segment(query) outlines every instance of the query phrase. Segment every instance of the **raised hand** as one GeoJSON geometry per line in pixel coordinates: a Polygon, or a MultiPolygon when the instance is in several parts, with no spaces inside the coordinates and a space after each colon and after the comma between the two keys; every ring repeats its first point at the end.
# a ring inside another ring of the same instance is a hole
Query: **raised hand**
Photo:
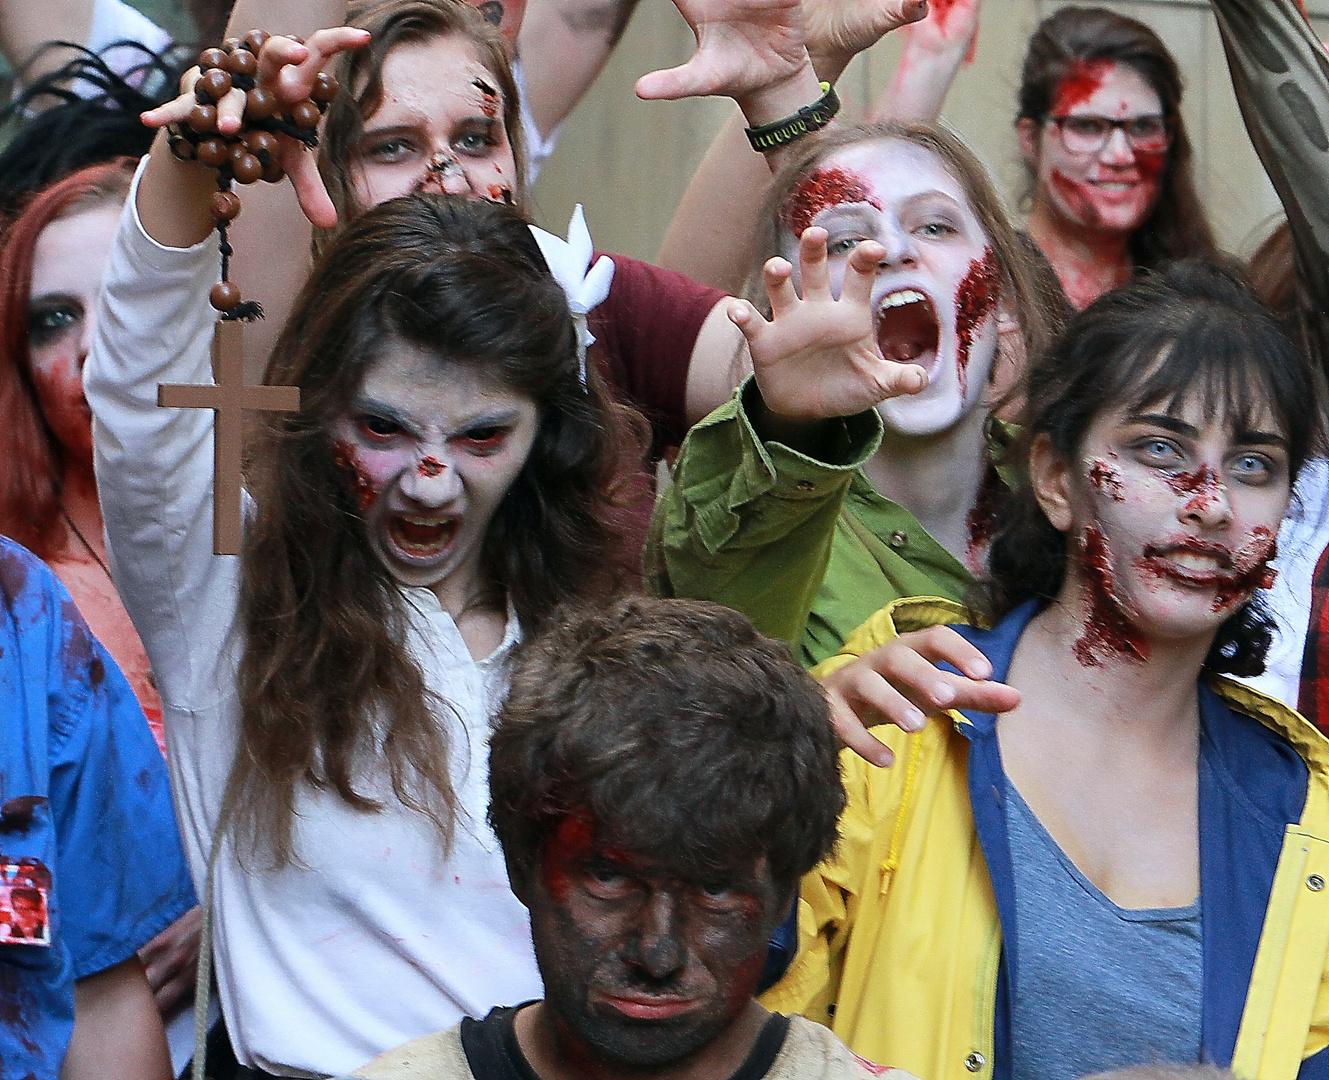
{"type": "MultiPolygon", "coordinates": [[[[690,96],[729,95],[743,105],[746,98],[807,75],[807,82],[816,87],[804,41],[802,0],[673,0],[695,34],[699,49],[685,65],[644,75],[636,83],[637,96],[647,100],[671,100],[690,96]]],[[[757,123],[781,117],[748,118],[757,123]]],[[[818,96],[814,93],[799,104],[809,104],[818,96]]]]}
{"type": "Polygon", "coordinates": [[[1019,706],[1020,692],[1005,684],[991,681],[992,666],[983,653],[948,626],[934,626],[925,630],[907,633],[845,665],[822,680],[831,708],[832,722],[841,741],[870,763],[883,767],[893,764],[895,754],[868,731],[868,727],[891,723],[910,733],[921,731],[929,716],[950,708],[1002,714],[1019,706]],[[946,662],[965,675],[941,671],[936,665],[946,662]]]}
{"type": "MultiPolygon", "coordinates": [[[[807,50],[821,73],[823,60],[830,61],[841,69],[857,54],[871,47],[887,33],[927,18],[929,10],[928,0],[802,0],[807,50]]],[[[946,0],[933,0],[936,4],[946,0]]]]}
{"type": "Polygon", "coordinates": [[[805,230],[798,246],[804,296],[800,299],[792,284],[792,265],[781,257],[770,260],[764,268],[765,283],[772,306],[772,321],[768,321],[747,301],[735,300],[728,314],[749,342],[756,381],[766,408],[781,418],[797,421],[813,421],[855,415],[893,397],[921,392],[929,382],[923,367],[883,359],[877,345],[875,317],[871,307],[871,294],[879,263],[886,255],[884,247],[872,241],[860,243],[850,255],[839,301],[831,295],[825,230],[814,226],[805,230]]]}
{"type": "Polygon", "coordinates": [[[906,47],[920,52],[943,53],[954,51],[969,53],[976,39],[982,0],[932,0],[927,17],[915,23],[905,31],[906,47]]]}
{"type": "MultiPolygon", "coordinates": [[[[257,88],[268,91],[280,107],[293,105],[310,96],[316,77],[334,56],[345,50],[361,47],[369,41],[369,32],[348,26],[318,30],[303,44],[290,37],[273,36],[264,43],[258,55],[257,88]]],[[[279,135],[281,166],[290,178],[303,211],[314,226],[329,229],[337,224],[336,212],[317,169],[316,155],[308,152],[299,141],[279,135]]],[[[185,122],[195,105],[194,87],[201,74],[194,67],[181,79],[181,94],[176,99],[141,115],[142,123],[154,129],[185,122]]],[[[241,129],[246,109],[253,107],[253,98],[234,88],[217,104],[217,130],[231,136],[241,129]]]]}

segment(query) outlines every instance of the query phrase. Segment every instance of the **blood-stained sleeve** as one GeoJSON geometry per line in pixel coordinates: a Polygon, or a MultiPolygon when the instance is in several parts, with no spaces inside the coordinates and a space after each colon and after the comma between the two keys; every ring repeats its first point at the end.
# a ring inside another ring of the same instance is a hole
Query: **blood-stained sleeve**
{"type": "Polygon", "coordinates": [[[53,584],[59,595],[50,608],[60,619],[47,682],[51,690],[49,719],[50,805],[56,836],[55,881],[59,896],[62,935],[72,962],[74,979],[84,978],[125,960],[196,904],[176,824],[166,767],[128,683],[107,651],[96,640],[61,585],[53,584]]]}

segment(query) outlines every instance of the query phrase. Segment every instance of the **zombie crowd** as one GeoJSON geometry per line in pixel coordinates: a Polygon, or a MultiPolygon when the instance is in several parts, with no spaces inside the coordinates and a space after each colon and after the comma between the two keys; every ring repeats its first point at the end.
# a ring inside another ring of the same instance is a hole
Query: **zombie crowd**
{"type": "Polygon", "coordinates": [[[552,233],[533,224],[532,182],[634,13],[632,0],[189,0],[173,36],[123,0],[0,0],[0,47],[16,74],[0,174],[0,1080],[252,1080],[267,1077],[404,1080],[993,1080],[1329,1080],[1329,342],[1329,56],[1296,0],[1208,0],[1223,49],[1207,77],[1232,82],[1246,130],[1284,211],[1250,260],[1220,249],[1198,192],[1178,64],[1155,28],[1086,4],[1044,4],[1012,86],[1010,150],[1026,164],[1026,191],[1009,207],[975,153],[938,118],[996,0],[672,0],[698,41],[686,65],[641,76],[639,98],[729,97],[735,104],[677,208],[656,264],[596,250],[583,212],[552,233]],[[903,41],[891,85],[864,113],[834,89],[852,59],[889,35],[903,41]]]}

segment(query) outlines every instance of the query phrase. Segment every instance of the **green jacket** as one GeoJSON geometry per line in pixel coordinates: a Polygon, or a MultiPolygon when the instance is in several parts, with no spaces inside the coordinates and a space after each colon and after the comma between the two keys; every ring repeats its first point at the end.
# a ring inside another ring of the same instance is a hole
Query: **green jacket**
{"type": "Polygon", "coordinates": [[[961,563],[927,533],[909,511],[876,493],[860,469],[876,450],[882,435],[881,419],[873,410],[847,419],[832,462],[818,461],[777,442],[760,442],[746,412],[754,389],[750,378],[731,400],[693,428],[685,440],[674,470],[673,483],[660,494],[644,558],[646,588],[657,595],[713,600],[747,614],[763,634],[788,641],[809,668],[837,652],[851,633],[879,609],[897,598],[926,595],[961,601],[973,578],[961,563]]]}

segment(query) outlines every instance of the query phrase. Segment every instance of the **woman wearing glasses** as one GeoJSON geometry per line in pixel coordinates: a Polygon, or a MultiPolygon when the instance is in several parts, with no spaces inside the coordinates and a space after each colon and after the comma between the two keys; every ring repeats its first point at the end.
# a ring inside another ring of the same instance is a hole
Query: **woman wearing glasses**
{"type": "Polygon", "coordinates": [[[1137,267],[1152,267],[1171,259],[1215,254],[1212,233],[1194,186],[1191,167],[1192,151],[1180,115],[1181,79],[1177,64],[1155,33],[1142,23],[1098,8],[1065,8],[1043,21],[1031,39],[1022,72],[1017,127],[1021,151],[1030,173],[1030,235],[1050,261],[1070,301],[1080,309],[1129,278],[1137,267]]]}

